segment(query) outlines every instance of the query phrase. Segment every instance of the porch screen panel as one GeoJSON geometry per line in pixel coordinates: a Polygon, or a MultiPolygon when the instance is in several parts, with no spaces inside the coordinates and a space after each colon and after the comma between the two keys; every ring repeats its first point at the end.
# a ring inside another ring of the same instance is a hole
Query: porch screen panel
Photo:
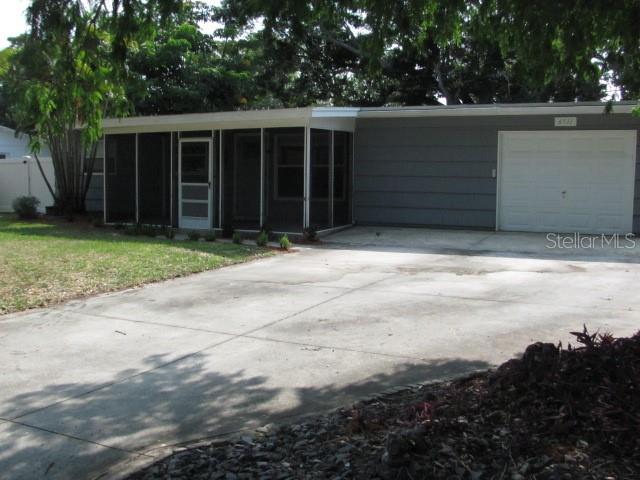
{"type": "Polygon", "coordinates": [[[260,222],[261,137],[259,128],[250,130],[235,130],[223,131],[222,136],[223,158],[223,225],[227,225],[237,229],[246,229],[259,230],[260,222]]]}
{"type": "Polygon", "coordinates": [[[136,134],[112,134],[105,136],[105,188],[106,220],[113,223],[117,222],[132,223],[136,221],[136,173],[135,158],[136,134]]]}
{"type": "Polygon", "coordinates": [[[279,231],[301,232],[303,228],[304,194],[304,153],[305,133],[303,127],[295,128],[279,128],[265,129],[265,189],[265,222],[272,230],[279,231]]]}
{"type": "Polygon", "coordinates": [[[310,226],[318,230],[327,228],[331,226],[330,203],[330,163],[331,131],[316,129],[311,129],[310,160],[310,226]]]}
{"type": "Polygon", "coordinates": [[[347,225],[352,223],[351,214],[352,190],[351,170],[352,162],[352,133],[348,132],[334,131],[334,179],[333,183],[334,207],[334,226],[338,226],[347,225]]]}
{"type": "Polygon", "coordinates": [[[169,225],[171,217],[171,133],[145,133],[138,135],[138,181],[139,203],[139,218],[141,223],[161,225],[169,225]]]}

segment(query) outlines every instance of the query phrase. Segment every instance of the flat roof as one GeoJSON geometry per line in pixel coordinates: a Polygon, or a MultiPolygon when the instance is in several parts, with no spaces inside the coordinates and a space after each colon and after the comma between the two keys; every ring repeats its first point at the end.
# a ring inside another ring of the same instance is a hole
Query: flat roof
{"type": "MultiPolygon", "coordinates": [[[[329,125],[332,120],[341,123],[359,118],[429,117],[462,116],[528,115],[583,114],[603,114],[607,105],[605,102],[565,102],[559,103],[477,104],[451,105],[368,107],[314,107],[233,111],[205,113],[108,118],[103,121],[103,126],[106,131],[155,131],[207,129],[254,128],[281,126],[329,125]]],[[[634,102],[613,102],[610,114],[630,114],[638,104],[634,102]]]]}

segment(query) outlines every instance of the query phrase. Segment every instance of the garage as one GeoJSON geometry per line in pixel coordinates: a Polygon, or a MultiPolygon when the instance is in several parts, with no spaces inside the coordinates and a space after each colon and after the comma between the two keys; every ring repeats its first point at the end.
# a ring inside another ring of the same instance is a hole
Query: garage
{"type": "Polygon", "coordinates": [[[608,131],[581,131],[561,132],[555,131],[499,132],[498,229],[510,231],[604,233],[627,233],[632,231],[634,198],[636,131],[632,130],[608,131]]]}

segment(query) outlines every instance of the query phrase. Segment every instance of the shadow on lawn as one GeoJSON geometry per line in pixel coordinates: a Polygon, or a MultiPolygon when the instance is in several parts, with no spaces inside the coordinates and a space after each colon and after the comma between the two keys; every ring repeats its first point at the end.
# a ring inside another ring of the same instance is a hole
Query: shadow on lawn
{"type": "Polygon", "coordinates": [[[129,376],[126,380],[104,387],[98,384],[84,383],[69,385],[52,384],[37,390],[16,395],[4,405],[3,410],[23,412],[14,420],[25,424],[0,423],[0,470],[6,479],[27,478],[99,478],[111,467],[135,456],[135,452],[148,452],[162,444],[175,444],[223,434],[313,412],[348,404],[359,397],[377,393],[391,387],[455,376],[489,367],[485,362],[456,359],[444,359],[427,363],[406,363],[346,385],[328,384],[321,387],[287,386],[288,378],[300,378],[298,365],[282,362],[289,367],[281,369],[276,376],[263,373],[260,364],[250,366],[253,374],[241,368],[229,373],[218,372],[211,366],[216,364],[214,355],[197,354],[169,364],[164,354],[146,358],[148,372],[137,376],[131,371],[120,372],[113,377],[129,376]],[[71,388],[78,393],[75,397],[37,412],[37,405],[58,403],[71,388]]]}

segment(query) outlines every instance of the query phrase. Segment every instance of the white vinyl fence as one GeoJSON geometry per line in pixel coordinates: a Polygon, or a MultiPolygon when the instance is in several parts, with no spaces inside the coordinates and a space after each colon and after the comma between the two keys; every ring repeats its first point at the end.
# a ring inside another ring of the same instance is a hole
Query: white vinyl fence
{"type": "MultiPolygon", "coordinates": [[[[13,212],[12,203],[15,198],[21,196],[35,196],[40,200],[39,211],[44,212],[46,206],[53,206],[53,199],[48,189],[37,164],[36,160],[30,156],[16,158],[0,159],[0,212],[13,212]]],[[[44,172],[54,189],[54,177],[53,164],[50,157],[39,157],[44,172]]]]}

